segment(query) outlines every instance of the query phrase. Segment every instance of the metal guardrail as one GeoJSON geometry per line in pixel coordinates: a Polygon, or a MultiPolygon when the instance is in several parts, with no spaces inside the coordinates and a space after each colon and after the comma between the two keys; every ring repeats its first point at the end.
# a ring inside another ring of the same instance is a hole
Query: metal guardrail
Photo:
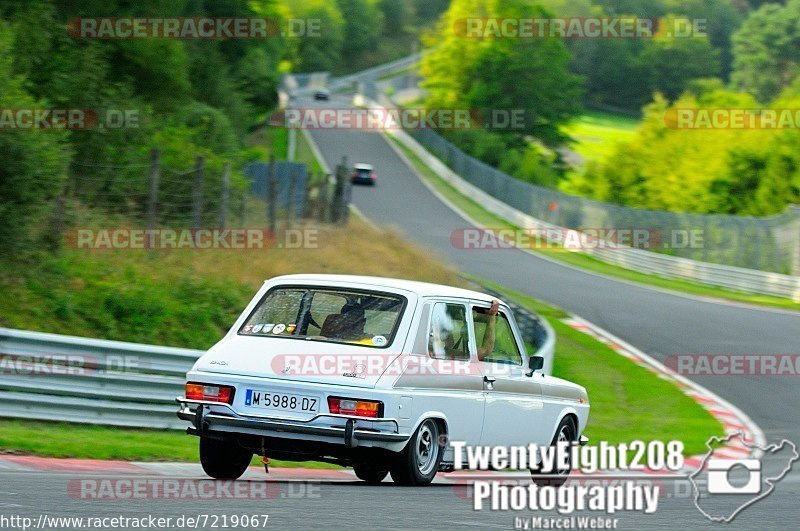
{"type": "MultiPolygon", "coordinates": [[[[727,214],[686,213],[631,207],[582,197],[525,181],[508,174],[471,156],[430,128],[406,131],[463,179],[501,201],[534,218],[565,228],[628,228],[649,229],[653,236],[653,243],[664,248],[658,253],[703,262],[790,275],[800,275],[800,206],[790,207],[775,215],[764,217],[739,216],[727,214]],[[702,244],[689,244],[689,232],[702,238],[702,244]]],[[[406,72],[401,75],[375,83],[358,84],[359,94],[370,101],[388,102],[387,107],[419,100],[425,93],[419,87],[420,76],[415,72],[406,72]]]]}
{"type": "MultiPolygon", "coordinates": [[[[184,392],[185,374],[205,351],[0,328],[0,417],[134,427],[169,429],[185,429],[186,423],[177,419],[175,398],[184,392]]],[[[526,340],[538,347],[536,353],[546,358],[544,371],[549,375],[552,370],[555,335],[546,321],[507,300],[526,340]]]]}
{"type": "Polygon", "coordinates": [[[330,90],[335,92],[345,90],[360,82],[375,83],[381,77],[407,69],[412,67],[418,63],[425,52],[420,52],[403,58],[367,69],[353,74],[329,79],[327,85],[330,90]]]}
{"type": "MultiPolygon", "coordinates": [[[[699,261],[615,245],[595,249],[589,248],[580,250],[605,262],[636,271],[726,288],[738,291],[763,294],[786,298],[800,303],[800,276],[796,276],[699,261]]],[[[458,191],[478,203],[488,211],[523,229],[556,229],[560,232],[571,230],[533,217],[507,204],[466,180],[429,151],[411,135],[399,129],[386,131],[412,152],[437,175],[458,191]]],[[[379,103],[361,95],[370,107],[386,109],[393,106],[393,102],[383,95],[379,95],[379,103]]]]}
{"type": "Polygon", "coordinates": [[[177,407],[174,401],[183,391],[186,373],[204,351],[0,328],[0,416],[7,417],[137,427],[183,429],[186,425],[175,416],[177,407]]]}

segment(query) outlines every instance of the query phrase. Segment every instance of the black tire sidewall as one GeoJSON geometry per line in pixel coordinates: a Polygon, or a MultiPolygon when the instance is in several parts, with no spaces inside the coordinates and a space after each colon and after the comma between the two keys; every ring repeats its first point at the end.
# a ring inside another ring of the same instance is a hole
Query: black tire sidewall
{"type": "Polygon", "coordinates": [[[243,448],[235,441],[221,440],[201,437],[199,443],[200,460],[204,471],[211,477],[217,479],[237,479],[242,476],[249,466],[253,453],[243,448]]]}
{"type": "MultiPolygon", "coordinates": [[[[570,471],[562,476],[556,477],[542,477],[543,472],[538,469],[534,470],[532,468],[531,473],[532,480],[539,486],[554,486],[558,487],[562,485],[567,481],[570,471]]],[[[555,447],[557,444],[559,435],[565,427],[569,427],[571,437],[570,441],[577,441],[577,429],[575,421],[568,416],[563,418],[559,424],[550,446],[555,447]]],[[[544,473],[551,476],[555,471],[548,471],[544,473]]],[[[571,471],[571,462],[570,469],[571,471]]]]}
{"type": "Polygon", "coordinates": [[[376,484],[381,482],[385,479],[389,472],[389,466],[379,466],[372,464],[357,464],[353,466],[356,476],[361,480],[371,484],[376,484]]]}

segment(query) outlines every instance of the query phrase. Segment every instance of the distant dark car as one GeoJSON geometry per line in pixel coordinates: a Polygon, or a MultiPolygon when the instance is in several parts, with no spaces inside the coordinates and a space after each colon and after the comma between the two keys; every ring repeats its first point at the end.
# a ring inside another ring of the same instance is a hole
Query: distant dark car
{"type": "Polygon", "coordinates": [[[330,98],[330,92],[329,90],[325,88],[320,88],[322,89],[317,89],[314,93],[314,99],[317,100],[329,100],[330,98]]]}
{"type": "Polygon", "coordinates": [[[376,185],[376,175],[373,166],[368,164],[358,163],[354,164],[353,171],[351,175],[351,182],[354,184],[363,184],[376,185]]]}

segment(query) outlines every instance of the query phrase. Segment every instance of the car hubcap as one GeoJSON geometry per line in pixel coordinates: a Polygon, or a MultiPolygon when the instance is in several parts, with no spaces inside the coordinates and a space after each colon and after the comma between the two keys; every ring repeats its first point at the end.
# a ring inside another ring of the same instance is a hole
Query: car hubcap
{"type": "Polygon", "coordinates": [[[424,475],[428,475],[435,465],[439,449],[437,445],[435,436],[430,424],[426,423],[421,426],[417,436],[416,445],[416,455],[419,472],[424,475]]]}

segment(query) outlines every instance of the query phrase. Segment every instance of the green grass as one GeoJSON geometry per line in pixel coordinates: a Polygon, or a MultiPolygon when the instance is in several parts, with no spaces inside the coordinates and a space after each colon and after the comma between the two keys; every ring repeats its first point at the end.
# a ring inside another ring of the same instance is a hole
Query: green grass
{"type": "Polygon", "coordinates": [[[301,130],[297,130],[297,143],[295,157],[296,162],[298,162],[306,164],[308,170],[316,181],[319,181],[323,173],[322,167],[314,155],[314,153],[301,130]]]}
{"type": "Polygon", "coordinates": [[[562,127],[561,131],[571,137],[574,141],[570,148],[582,156],[585,161],[601,161],[612,152],[616,144],[632,139],[641,120],[632,117],[601,111],[593,111],[589,110],[562,127]]]}
{"type": "Polygon", "coordinates": [[[591,443],[603,440],[611,443],[628,442],[635,439],[668,441],[683,440],[686,455],[700,454],[706,450],[705,443],[709,437],[723,435],[722,425],[704,409],[672,384],[630,361],[591,337],[568,326],[561,320],[568,315],[561,310],[530,297],[482,279],[474,279],[478,283],[502,293],[528,309],[545,317],[555,330],[557,337],[554,362],[554,375],[582,385],[587,389],[591,406],[589,422],[586,433],[591,443]]]}
{"type": "Polygon", "coordinates": [[[288,130],[283,127],[269,126],[261,129],[261,133],[264,136],[260,140],[272,153],[275,156],[276,160],[286,160],[288,145],[288,130]]]}
{"type": "MultiPolygon", "coordinates": [[[[800,311],[800,304],[789,299],[759,294],[740,292],[720,287],[706,285],[680,279],[672,279],[656,275],[642,273],[604,262],[586,254],[558,249],[536,249],[535,252],[556,260],[596,273],[649,286],[661,288],[682,293],[752,304],[800,311]]],[[[496,229],[503,228],[518,228],[506,220],[487,211],[484,207],[461,193],[437,175],[410,150],[389,135],[390,140],[406,155],[420,174],[440,193],[458,208],[480,225],[496,229]]]]}
{"type": "MultiPolygon", "coordinates": [[[[557,335],[554,370],[555,375],[587,387],[592,407],[587,433],[593,441],[605,440],[614,443],[634,440],[683,440],[687,454],[701,453],[709,436],[721,434],[721,425],[703,409],[672,385],[629,361],[589,336],[573,329],[560,321],[568,315],[561,310],[530,297],[481,279],[474,279],[479,283],[498,291],[544,317],[551,323],[557,335]]],[[[119,428],[87,425],[15,420],[0,420],[0,453],[28,454],[49,457],[107,459],[131,461],[169,461],[198,462],[197,438],[175,431],[119,428]],[[52,437],[41,437],[42,433],[58,434],[52,437]]],[[[271,461],[272,466],[280,467],[339,468],[334,465],[315,462],[291,462],[271,461]]],[[[255,457],[253,464],[260,464],[255,457]]]]}
{"type": "MultiPolygon", "coordinates": [[[[104,460],[178,462],[199,462],[198,447],[198,438],[177,430],[151,430],[50,422],[14,420],[0,420],[0,453],[9,453],[59,458],[80,458],[104,460]],[[42,437],[43,432],[51,435],[47,437],[42,437]]],[[[331,468],[341,468],[333,464],[314,462],[291,462],[271,460],[269,465],[279,467],[331,468]]],[[[253,464],[261,465],[260,458],[254,458],[253,464]]]]}

